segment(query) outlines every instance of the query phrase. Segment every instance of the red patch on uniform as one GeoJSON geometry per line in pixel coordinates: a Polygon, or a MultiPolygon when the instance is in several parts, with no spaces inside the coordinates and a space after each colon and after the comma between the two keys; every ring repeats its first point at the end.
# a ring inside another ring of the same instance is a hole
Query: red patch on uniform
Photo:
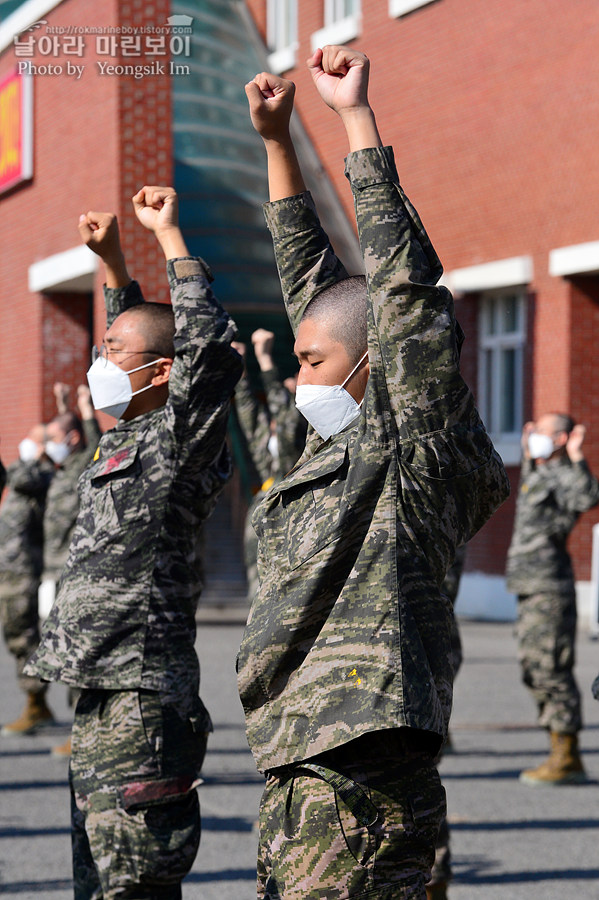
{"type": "Polygon", "coordinates": [[[127,458],[129,454],[129,450],[125,449],[120,451],[106,461],[103,470],[103,474],[107,474],[109,473],[119,466],[122,461],[127,458]]]}

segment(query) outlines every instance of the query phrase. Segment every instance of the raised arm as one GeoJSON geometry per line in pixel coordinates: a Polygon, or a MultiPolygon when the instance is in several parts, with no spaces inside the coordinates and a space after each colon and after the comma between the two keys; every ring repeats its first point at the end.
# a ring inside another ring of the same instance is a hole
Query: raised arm
{"type": "Polygon", "coordinates": [[[102,259],[105,267],[106,280],[104,288],[104,294],[108,328],[119,314],[145,301],[138,283],[130,278],[121,245],[117,218],[114,214],[107,212],[89,211],[84,215],[80,216],[79,231],[83,242],[102,259]]]}
{"type": "Polygon", "coordinates": [[[167,261],[177,258],[188,257],[188,250],[179,226],[178,215],[178,199],[175,191],[172,187],[152,186],[144,186],[132,199],[135,212],[140,223],[149,230],[153,232],[164,254],[167,261]]]}
{"type": "Polygon", "coordinates": [[[442,267],[416,211],[401,189],[391,148],[382,147],[368,95],[369,62],[363,54],[351,48],[326,46],[323,51],[317,51],[308,64],[316,87],[322,98],[340,117],[346,129],[350,150],[346,163],[346,171],[351,183],[373,317],[369,329],[369,345],[371,376],[379,397],[387,393],[387,405],[393,412],[402,436],[443,429],[473,414],[472,398],[459,374],[458,334],[451,296],[447,290],[435,286],[442,272],[442,267]]]}
{"type": "Polygon", "coordinates": [[[320,224],[312,198],[306,189],[289,128],[295,92],[294,84],[278,76],[261,72],[246,87],[252,123],[263,139],[267,155],[270,202],[265,208],[266,221],[271,232],[284,297],[293,331],[296,331],[305,307],[315,295],[326,287],[347,276],[347,272],[335,255],[326,234],[320,224]]]}
{"type": "Polygon", "coordinates": [[[177,195],[172,187],[144,186],[132,199],[138,220],[149,230],[153,232],[165,256],[175,326],[174,343],[175,355],[168,382],[168,399],[166,419],[169,428],[177,437],[180,453],[186,457],[190,466],[199,469],[211,463],[221,452],[230,399],[242,368],[240,356],[230,345],[236,334],[235,324],[220,305],[211,288],[212,275],[208,266],[200,257],[190,257],[179,226],[177,195]]]}
{"type": "Polygon", "coordinates": [[[293,142],[290,133],[289,126],[294,103],[295,85],[290,81],[269,73],[259,73],[245,88],[249,104],[252,124],[264,141],[268,162],[269,198],[271,202],[305,192],[306,188],[293,142]]]}
{"type": "Polygon", "coordinates": [[[130,283],[131,279],[128,273],[124,256],[121,246],[117,218],[114,214],[106,212],[89,211],[79,218],[79,232],[84,243],[103,260],[106,274],[106,287],[111,288],[120,288],[125,287],[130,283]]]}
{"type": "Polygon", "coordinates": [[[235,388],[235,409],[238,422],[245,439],[252,462],[263,482],[270,476],[271,460],[267,447],[270,431],[268,416],[263,404],[259,402],[251,386],[245,369],[246,345],[238,341],[232,343],[233,348],[239,353],[244,362],[244,371],[235,388]]]}
{"type": "Polygon", "coordinates": [[[340,116],[348,137],[350,152],[382,146],[374,114],[368,99],[368,88],[370,63],[366,55],[353,49],[336,45],[330,45],[322,49],[317,49],[307,63],[312,79],[323,101],[340,116]]]}
{"type": "Polygon", "coordinates": [[[572,466],[560,473],[560,478],[555,478],[555,489],[559,505],[562,509],[579,513],[584,512],[599,504],[599,482],[589,469],[583,449],[583,445],[586,434],[586,426],[577,423],[571,431],[566,444],[566,451],[572,466]]]}

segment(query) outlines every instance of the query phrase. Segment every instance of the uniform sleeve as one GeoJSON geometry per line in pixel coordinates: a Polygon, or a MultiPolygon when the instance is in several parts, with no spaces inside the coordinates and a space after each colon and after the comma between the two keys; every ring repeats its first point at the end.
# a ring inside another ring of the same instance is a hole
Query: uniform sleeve
{"type": "Polygon", "coordinates": [[[128,309],[145,302],[141,289],[137,281],[133,280],[127,286],[119,288],[109,288],[104,285],[104,294],[107,322],[107,328],[109,328],[117,317],[128,309]]]}
{"type": "Polygon", "coordinates": [[[51,479],[51,470],[47,467],[42,466],[38,461],[26,463],[18,460],[9,466],[8,473],[8,484],[10,489],[27,496],[36,497],[45,495],[51,479]]]}
{"type": "Polygon", "coordinates": [[[445,288],[436,286],[442,267],[416,211],[404,193],[399,183],[391,147],[367,149],[350,154],[346,161],[346,173],[352,185],[361,248],[364,259],[370,300],[369,353],[371,375],[379,391],[386,392],[388,406],[394,415],[401,436],[430,433],[449,428],[474,414],[473,400],[459,372],[459,337],[451,295],[445,288]]]}
{"type": "Polygon", "coordinates": [[[307,422],[297,409],[294,397],[280,380],[278,370],[274,367],[270,370],[261,374],[266,393],[267,401],[271,417],[276,420],[276,430],[279,446],[280,471],[285,472],[292,468],[301,454],[304,447],[307,427],[307,422]]]}
{"type": "Polygon", "coordinates": [[[277,368],[273,366],[273,368],[265,372],[261,372],[261,376],[266,394],[266,398],[270,416],[277,419],[284,415],[293,403],[292,397],[281,381],[277,368]]]}
{"type": "Polygon", "coordinates": [[[560,478],[556,480],[554,489],[559,507],[567,512],[582,513],[590,509],[599,503],[599,483],[597,479],[591,472],[586,461],[582,460],[562,469],[560,473],[560,478]]]}
{"type": "MultiPolygon", "coordinates": [[[[210,287],[212,277],[208,266],[199,258],[184,257],[167,261],[167,270],[175,321],[175,356],[169,380],[169,398],[167,406],[167,421],[177,443],[180,463],[186,472],[206,470],[205,484],[199,479],[205,493],[212,493],[213,487],[211,483],[219,467],[232,395],[243,368],[241,357],[230,345],[236,334],[235,324],[219,304],[210,287]]],[[[228,478],[229,462],[223,463],[228,478]]]]}
{"type": "Polygon", "coordinates": [[[284,298],[293,333],[296,333],[304,311],[311,299],[324,289],[349,275],[335,254],[325,233],[320,224],[314,203],[308,191],[285,199],[265,204],[265,217],[272,236],[276,260],[284,298]]]}
{"type": "Polygon", "coordinates": [[[82,420],[82,424],[87,446],[85,451],[90,458],[94,455],[101,437],[102,433],[96,418],[93,415],[91,418],[82,420]]]}
{"type": "Polygon", "coordinates": [[[271,460],[267,448],[270,432],[269,420],[265,409],[260,403],[251,388],[248,378],[244,375],[239,381],[235,390],[235,409],[240,427],[245,438],[252,461],[263,482],[270,476],[271,460]]]}

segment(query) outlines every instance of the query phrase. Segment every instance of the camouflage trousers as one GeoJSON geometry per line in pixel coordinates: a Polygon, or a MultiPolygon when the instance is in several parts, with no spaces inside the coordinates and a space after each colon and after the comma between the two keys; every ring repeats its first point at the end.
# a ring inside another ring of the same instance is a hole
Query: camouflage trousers
{"type": "Polygon", "coordinates": [[[577,619],[575,593],[541,593],[519,596],[517,629],[518,651],[523,681],[530,690],[537,704],[539,725],[554,732],[574,734],[582,729],[580,693],[574,677],[576,623],[577,619]]]}
{"type": "Polygon", "coordinates": [[[26,693],[44,694],[48,685],[33,677],[23,675],[23,669],[28,659],[37,648],[40,640],[38,608],[38,593],[39,579],[25,575],[10,575],[3,572],[0,582],[0,613],[4,639],[9,650],[15,658],[19,687],[26,693]]]}
{"type": "Polygon", "coordinates": [[[191,868],[199,846],[201,826],[196,786],[206,747],[206,712],[202,705],[191,717],[181,717],[173,706],[162,705],[159,694],[148,691],[110,691],[84,689],[78,702],[73,727],[70,775],[72,806],[72,827],[74,894],[75,900],[111,900],[115,898],[144,900],[178,900],[181,896],[181,881],[191,868]]]}
{"type": "Polygon", "coordinates": [[[409,760],[377,753],[376,744],[372,753],[348,754],[345,760],[343,748],[269,774],[261,804],[257,891],[259,900],[341,900],[359,898],[371,900],[423,900],[435,852],[435,843],[440,822],[445,813],[445,792],[430,757],[409,760]]]}

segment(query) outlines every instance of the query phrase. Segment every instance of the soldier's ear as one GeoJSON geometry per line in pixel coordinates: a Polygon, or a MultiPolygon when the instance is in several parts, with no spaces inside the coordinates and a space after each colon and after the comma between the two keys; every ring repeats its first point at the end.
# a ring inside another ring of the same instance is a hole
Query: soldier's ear
{"type": "Polygon", "coordinates": [[[556,448],[560,448],[565,447],[567,443],[569,438],[569,434],[565,431],[561,431],[557,433],[554,441],[556,448]]]}
{"type": "Polygon", "coordinates": [[[173,364],[173,360],[169,358],[163,358],[156,363],[156,374],[152,377],[151,382],[154,386],[160,386],[166,384],[169,379],[171,369],[173,364]]]}

